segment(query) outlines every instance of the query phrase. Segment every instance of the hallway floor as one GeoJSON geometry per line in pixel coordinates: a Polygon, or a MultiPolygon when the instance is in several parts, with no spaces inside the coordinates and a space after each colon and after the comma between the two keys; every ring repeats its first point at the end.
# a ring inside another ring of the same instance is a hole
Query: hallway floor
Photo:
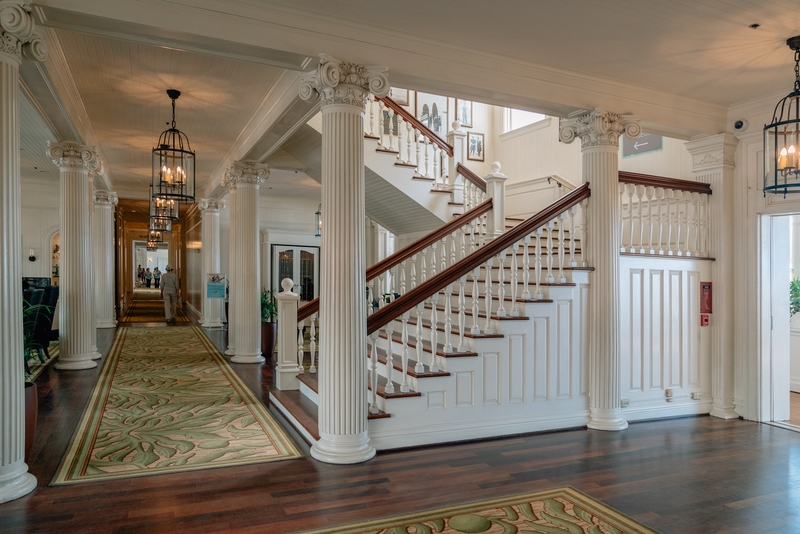
{"type": "MultiPolygon", "coordinates": [[[[327,465],[310,459],[56,487],[48,486],[64,453],[105,359],[93,370],[69,372],[48,369],[39,379],[40,416],[29,470],[40,480],[36,492],[0,506],[0,532],[17,532],[293,532],[570,485],[663,533],[711,533],[798,532],[800,521],[800,482],[796,476],[800,445],[800,433],[741,420],[725,421],[704,416],[633,424],[625,432],[613,433],[582,429],[380,454],[370,462],[348,466],[327,465]]],[[[231,364],[235,371],[263,401],[273,376],[268,366],[231,364]]],[[[98,330],[100,351],[107,354],[115,334],[115,329],[98,330]]],[[[205,331],[219,349],[224,349],[225,331],[205,331]]]]}

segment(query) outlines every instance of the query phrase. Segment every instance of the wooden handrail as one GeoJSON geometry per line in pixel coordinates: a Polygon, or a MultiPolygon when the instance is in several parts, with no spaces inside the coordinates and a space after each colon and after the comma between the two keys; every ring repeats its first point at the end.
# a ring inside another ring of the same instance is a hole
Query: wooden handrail
{"type": "Polygon", "coordinates": [[[372,314],[367,320],[367,333],[371,334],[395,318],[410,310],[438,291],[457,280],[538,228],[591,195],[588,183],[585,183],[578,188],[551,204],[546,208],[469,255],[372,314]]]}
{"type": "MultiPolygon", "coordinates": [[[[366,272],[366,278],[367,282],[375,278],[380,274],[387,271],[440,240],[468,222],[490,211],[493,205],[492,198],[484,202],[419,239],[370,267],[366,272]]],[[[319,296],[298,309],[297,317],[299,321],[306,319],[319,311],[319,296]]]]}
{"type": "Polygon", "coordinates": [[[377,100],[381,101],[388,107],[395,111],[395,113],[401,115],[405,121],[411,123],[415,129],[430,139],[435,144],[441,148],[448,156],[453,157],[453,147],[422,123],[399,104],[388,97],[376,97],[377,100]]]}
{"type": "Polygon", "coordinates": [[[486,181],[481,177],[476,174],[459,162],[456,167],[456,172],[472,183],[481,190],[481,191],[485,193],[487,188],[486,181]]]}
{"type": "Polygon", "coordinates": [[[711,195],[713,193],[709,184],[687,180],[676,179],[650,175],[635,173],[624,171],[619,171],[619,182],[658,188],[671,189],[711,195]]]}

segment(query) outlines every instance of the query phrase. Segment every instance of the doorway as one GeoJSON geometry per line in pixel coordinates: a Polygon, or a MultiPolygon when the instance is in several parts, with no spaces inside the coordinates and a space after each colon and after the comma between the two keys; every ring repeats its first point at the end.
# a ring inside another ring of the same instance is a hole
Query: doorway
{"type": "Polygon", "coordinates": [[[307,302],[319,296],[319,259],[320,251],[319,247],[275,244],[271,246],[271,271],[272,275],[271,288],[278,292],[283,291],[279,282],[285,278],[289,278],[295,283],[292,291],[300,295],[301,302],[307,302]]]}
{"type": "MultiPolygon", "coordinates": [[[[156,250],[147,250],[147,242],[143,241],[133,241],[132,246],[133,252],[132,257],[133,261],[132,268],[132,281],[133,285],[132,290],[146,287],[146,282],[137,276],[139,267],[145,270],[149,269],[151,273],[157,268],[162,273],[166,272],[166,268],[168,264],[169,250],[169,244],[165,242],[159,243],[156,250]]],[[[155,288],[151,282],[151,289],[155,288]]]]}

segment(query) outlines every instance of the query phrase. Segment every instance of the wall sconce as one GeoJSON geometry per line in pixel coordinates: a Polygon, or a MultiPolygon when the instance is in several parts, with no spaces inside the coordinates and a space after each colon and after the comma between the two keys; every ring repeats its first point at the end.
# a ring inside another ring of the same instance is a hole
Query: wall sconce
{"type": "Polygon", "coordinates": [[[321,235],[322,222],[321,219],[321,204],[320,204],[317,211],[315,212],[317,224],[315,235],[315,237],[320,237],[321,235]]]}
{"type": "Polygon", "coordinates": [[[29,258],[28,256],[29,261],[33,262],[36,261],[35,252],[33,248],[30,248],[29,251],[29,258]]]}

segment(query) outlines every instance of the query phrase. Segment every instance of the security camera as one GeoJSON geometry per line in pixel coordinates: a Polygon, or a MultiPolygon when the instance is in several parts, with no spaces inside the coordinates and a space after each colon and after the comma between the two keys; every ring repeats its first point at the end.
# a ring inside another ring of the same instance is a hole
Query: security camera
{"type": "Polygon", "coordinates": [[[734,121],[733,125],[734,129],[740,132],[747,130],[749,124],[747,120],[743,119],[739,119],[734,121]]]}

